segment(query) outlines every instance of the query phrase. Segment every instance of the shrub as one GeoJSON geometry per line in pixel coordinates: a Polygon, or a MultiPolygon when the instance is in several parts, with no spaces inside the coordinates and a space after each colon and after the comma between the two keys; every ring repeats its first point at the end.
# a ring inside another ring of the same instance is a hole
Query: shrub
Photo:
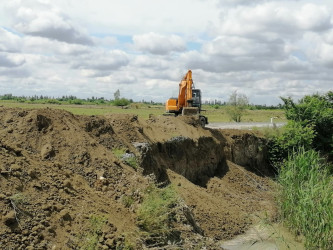
{"type": "Polygon", "coordinates": [[[314,140],[314,144],[315,148],[320,150],[326,153],[332,154],[333,148],[333,92],[331,91],[323,95],[315,94],[311,96],[306,96],[296,103],[290,98],[281,98],[285,104],[284,106],[287,119],[295,121],[300,123],[304,127],[308,126],[313,128],[316,133],[314,140]]]}
{"type": "Polygon", "coordinates": [[[83,100],[79,99],[75,99],[73,100],[69,100],[70,105],[71,104],[82,105],[83,104],[83,100]]]}
{"type": "Polygon", "coordinates": [[[44,102],[50,104],[56,104],[61,105],[61,102],[59,100],[53,99],[48,99],[44,102]]]}
{"type": "Polygon", "coordinates": [[[303,234],[306,239],[305,246],[309,249],[333,249],[333,236],[332,232],[333,228],[333,201],[332,197],[333,191],[333,186],[332,179],[328,172],[329,167],[322,163],[318,153],[313,150],[307,151],[302,148],[288,157],[288,160],[284,162],[279,171],[278,180],[282,187],[278,199],[278,203],[281,209],[281,214],[289,228],[297,234],[303,234]]]}
{"type": "Polygon", "coordinates": [[[130,101],[129,100],[125,98],[120,98],[122,99],[118,99],[114,100],[113,104],[116,106],[122,106],[120,107],[126,106],[130,104],[130,101]]]}
{"type": "Polygon", "coordinates": [[[284,159],[287,159],[289,153],[291,153],[301,147],[305,148],[307,150],[312,148],[313,140],[315,136],[315,132],[312,127],[308,126],[303,126],[298,122],[293,121],[289,121],[285,127],[282,133],[277,135],[273,135],[269,140],[269,158],[273,165],[278,165],[282,163],[284,159]]]}

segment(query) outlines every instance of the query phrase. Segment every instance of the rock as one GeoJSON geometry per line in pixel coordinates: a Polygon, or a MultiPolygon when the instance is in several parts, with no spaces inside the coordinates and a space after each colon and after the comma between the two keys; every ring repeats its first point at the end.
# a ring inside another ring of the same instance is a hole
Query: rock
{"type": "Polygon", "coordinates": [[[66,209],[64,209],[59,213],[61,218],[65,221],[72,221],[72,219],[71,215],[70,215],[68,210],[66,209]]]}
{"type": "Polygon", "coordinates": [[[5,195],[0,193],[0,200],[2,200],[6,199],[6,196],[5,195]]]}
{"type": "Polygon", "coordinates": [[[21,171],[22,169],[22,167],[20,165],[16,164],[12,164],[10,167],[11,170],[14,171],[21,171]]]}
{"type": "Polygon", "coordinates": [[[14,210],[12,210],[3,217],[4,223],[5,225],[10,226],[15,225],[13,224],[17,223],[16,219],[16,215],[14,210]]]}
{"type": "Polygon", "coordinates": [[[38,182],[34,182],[36,183],[33,183],[33,187],[39,190],[42,190],[42,184],[38,182]]]}
{"type": "Polygon", "coordinates": [[[67,181],[66,179],[63,183],[63,186],[71,189],[73,188],[72,185],[71,181],[67,179],[67,181]]]}
{"type": "Polygon", "coordinates": [[[106,234],[105,236],[105,239],[113,239],[114,237],[114,235],[109,233],[110,234],[106,234]]]}
{"type": "Polygon", "coordinates": [[[34,169],[30,169],[29,171],[28,169],[28,175],[33,179],[34,179],[38,177],[38,172],[35,170],[34,169]]]}
{"type": "Polygon", "coordinates": [[[55,152],[53,147],[52,145],[48,143],[49,144],[45,144],[41,149],[41,158],[43,159],[47,159],[51,158],[55,156],[55,152]]]}

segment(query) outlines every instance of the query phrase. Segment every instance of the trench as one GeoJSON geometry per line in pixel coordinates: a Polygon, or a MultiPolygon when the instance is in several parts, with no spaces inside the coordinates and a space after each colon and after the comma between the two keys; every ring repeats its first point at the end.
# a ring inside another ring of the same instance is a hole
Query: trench
{"type": "Polygon", "coordinates": [[[250,171],[262,176],[268,176],[272,175],[273,171],[269,164],[267,157],[267,149],[266,140],[249,133],[230,136],[223,134],[222,130],[218,131],[211,130],[212,137],[201,137],[197,140],[187,137],[180,136],[172,138],[164,142],[157,142],[146,145],[144,150],[141,148],[141,166],[144,170],[143,175],[154,174],[158,182],[164,182],[168,181],[167,168],[183,176],[193,183],[202,187],[205,187],[210,178],[217,176],[222,177],[228,170],[226,162],[228,160],[240,165],[250,171]]]}

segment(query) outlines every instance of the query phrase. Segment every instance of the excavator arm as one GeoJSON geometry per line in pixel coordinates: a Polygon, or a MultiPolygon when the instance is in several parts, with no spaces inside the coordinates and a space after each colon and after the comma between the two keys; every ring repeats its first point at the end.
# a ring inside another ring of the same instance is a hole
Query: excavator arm
{"type": "Polygon", "coordinates": [[[178,108],[181,109],[181,108],[191,106],[190,101],[191,103],[192,97],[192,89],[193,83],[192,76],[192,72],[190,69],[185,76],[183,78],[179,85],[178,105],[178,108]]]}

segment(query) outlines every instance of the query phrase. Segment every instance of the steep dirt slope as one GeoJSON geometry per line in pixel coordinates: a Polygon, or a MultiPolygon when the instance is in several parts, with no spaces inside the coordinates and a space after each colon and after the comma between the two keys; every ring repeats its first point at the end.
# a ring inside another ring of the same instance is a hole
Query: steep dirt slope
{"type": "MultiPolygon", "coordinates": [[[[247,132],[233,131],[218,131],[201,128],[194,118],[184,117],[152,117],[146,121],[132,115],[112,115],[103,117],[91,116],[77,116],[65,111],[49,109],[32,110],[0,108],[0,246],[5,249],[61,249],[88,248],[92,241],[100,248],[119,248],[133,234],[138,235],[137,216],[136,212],[142,201],[145,190],[152,181],[151,174],[155,175],[157,182],[173,183],[184,202],[183,206],[189,206],[190,219],[187,212],[187,226],[179,225],[182,243],[193,247],[200,238],[211,248],[219,239],[229,239],[245,231],[257,216],[266,212],[273,218],[275,213],[272,196],[272,183],[265,175],[270,174],[265,157],[265,143],[263,139],[247,132]],[[129,156],[134,154],[141,167],[135,170],[114,154],[116,149],[124,149],[129,156]],[[131,203],[126,202],[125,197],[131,197],[131,203]],[[102,225],[98,230],[93,230],[102,225]]],[[[148,246],[144,240],[135,239],[137,250],[148,246]]]]}

